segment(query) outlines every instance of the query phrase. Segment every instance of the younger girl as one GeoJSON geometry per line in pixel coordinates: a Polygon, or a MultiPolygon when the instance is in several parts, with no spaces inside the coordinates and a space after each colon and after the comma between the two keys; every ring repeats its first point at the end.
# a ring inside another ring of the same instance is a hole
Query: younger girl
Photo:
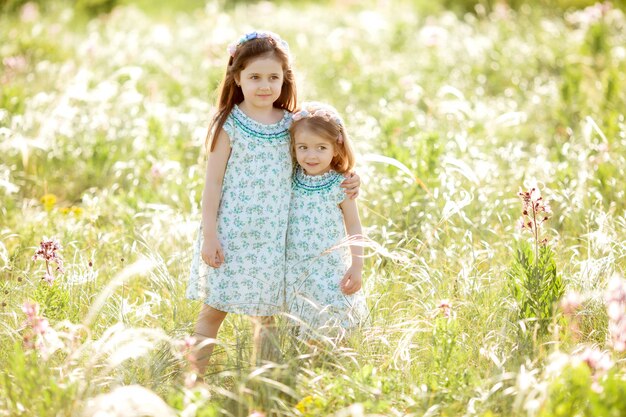
{"type": "MultiPolygon", "coordinates": [[[[229,312],[255,316],[255,347],[260,346],[262,338],[272,323],[271,316],[282,310],[284,297],[285,241],[291,192],[292,161],[289,150],[290,139],[288,129],[296,102],[296,88],[290,62],[288,44],[276,34],[269,32],[251,32],[229,47],[230,56],[225,76],[220,87],[218,111],[211,125],[208,143],[209,153],[202,202],[202,223],[195,250],[186,297],[204,302],[195,327],[198,343],[194,365],[199,375],[203,374],[214,345],[210,339],[215,339],[221,323],[229,312]]],[[[350,188],[359,183],[358,178],[354,178],[350,188]]]]}
{"type": "Polygon", "coordinates": [[[363,247],[357,243],[362,233],[356,202],[346,197],[340,187],[343,175],[354,167],[354,154],[342,120],[335,109],[328,105],[312,102],[304,104],[294,115],[290,131],[292,138],[292,152],[298,164],[293,179],[292,196],[287,237],[287,271],[286,278],[288,293],[289,313],[300,322],[300,337],[315,338],[321,333],[327,335],[337,335],[335,331],[354,327],[365,308],[364,298],[359,291],[361,287],[363,260],[363,247]],[[348,251],[346,233],[354,243],[348,251]]]}

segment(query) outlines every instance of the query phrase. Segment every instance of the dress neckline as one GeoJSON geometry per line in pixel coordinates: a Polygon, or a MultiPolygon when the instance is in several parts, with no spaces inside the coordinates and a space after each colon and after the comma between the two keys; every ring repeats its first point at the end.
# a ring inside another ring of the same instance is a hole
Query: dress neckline
{"type": "Polygon", "coordinates": [[[298,166],[294,176],[294,182],[296,187],[310,191],[324,190],[338,182],[338,180],[343,178],[343,176],[332,169],[323,174],[317,175],[307,175],[302,167],[298,166]]]}
{"type": "Polygon", "coordinates": [[[247,124],[254,126],[261,129],[270,129],[284,125],[289,118],[291,114],[288,110],[282,109],[284,114],[282,118],[278,122],[268,124],[262,123],[254,119],[249,116],[242,110],[240,108],[236,103],[233,108],[233,112],[238,116],[242,118],[247,124]]]}

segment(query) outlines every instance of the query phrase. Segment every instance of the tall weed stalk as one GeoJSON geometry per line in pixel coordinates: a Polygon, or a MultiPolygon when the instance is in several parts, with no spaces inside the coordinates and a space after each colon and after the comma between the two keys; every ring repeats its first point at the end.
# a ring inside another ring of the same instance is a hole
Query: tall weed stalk
{"type": "Polygon", "coordinates": [[[522,215],[519,225],[521,229],[529,231],[532,236],[532,240],[522,240],[518,241],[514,260],[508,274],[508,285],[511,293],[516,303],[516,322],[520,324],[519,330],[521,343],[520,350],[527,353],[527,348],[535,347],[537,341],[543,339],[549,332],[549,326],[553,319],[556,307],[564,292],[562,277],[558,274],[553,249],[548,243],[548,239],[542,236],[544,223],[548,221],[551,211],[549,204],[543,198],[538,188],[532,188],[528,191],[520,191],[518,194],[522,200],[522,215]]]}

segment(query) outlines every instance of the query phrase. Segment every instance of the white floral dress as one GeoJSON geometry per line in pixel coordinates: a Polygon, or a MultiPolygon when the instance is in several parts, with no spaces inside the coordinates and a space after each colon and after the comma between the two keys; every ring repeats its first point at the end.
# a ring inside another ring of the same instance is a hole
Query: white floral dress
{"type": "Polygon", "coordinates": [[[351,263],[350,247],[346,244],[346,233],[342,211],[339,205],[346,197],[340,185],[344,178],[341,174],[331,171],[321,175],[309,176],[298,166],[293,178],[292,195],[287,236],[286,260],[287,310],[300,324],[300,331],[311,337],[321,334],[335,336],[338,330],[354,327],[364,316],[366,308],[362,290],[348,297],[340,291],[340,283],[351,263]]]}
{"type": "Polygon", "coordinates": [[[291,121],[291,114],[285,111],[284,117],[278,123],[267,125],[252,120],[235,105],[223,127],[230,139],[231,152],[223,180],[221,201],[217,217],[217,235],[224,251],[225,261],[220,268],[211,268],[202,261],[200,253],[203,238],[201,230],[196,241],[186,296],[191,299],[198,300],[221,311],[256,316],[269,316],[281,312],[284,305],[285,245],[291,189],[292,162],[289,150],[290,137],[288,131],[291,121]]]}

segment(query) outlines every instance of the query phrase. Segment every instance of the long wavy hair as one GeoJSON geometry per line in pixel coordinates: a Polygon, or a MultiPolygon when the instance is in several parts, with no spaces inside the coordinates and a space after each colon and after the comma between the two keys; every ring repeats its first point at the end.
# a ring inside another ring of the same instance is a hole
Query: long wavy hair
{"type": "Polygon", "coordinates": [[[293,112],[297,102],[297,92],[289,54],[271,37],[266,37],[249,40],[239,46],[234,55],[229,58],[225,74],[219,88],[219,96],[217,104],[217,111],[210,124],[206,140],[206,146],[209,151],[213,151],[217,137],[225,122],[235,105],[243,102],[244,98],[242,90],[235,82],[240,73],[252,60],[262,57],[274,57],[280,62],[283,70],[283,83],[280,96],[273,104],[274,107],[293,112]]]}

